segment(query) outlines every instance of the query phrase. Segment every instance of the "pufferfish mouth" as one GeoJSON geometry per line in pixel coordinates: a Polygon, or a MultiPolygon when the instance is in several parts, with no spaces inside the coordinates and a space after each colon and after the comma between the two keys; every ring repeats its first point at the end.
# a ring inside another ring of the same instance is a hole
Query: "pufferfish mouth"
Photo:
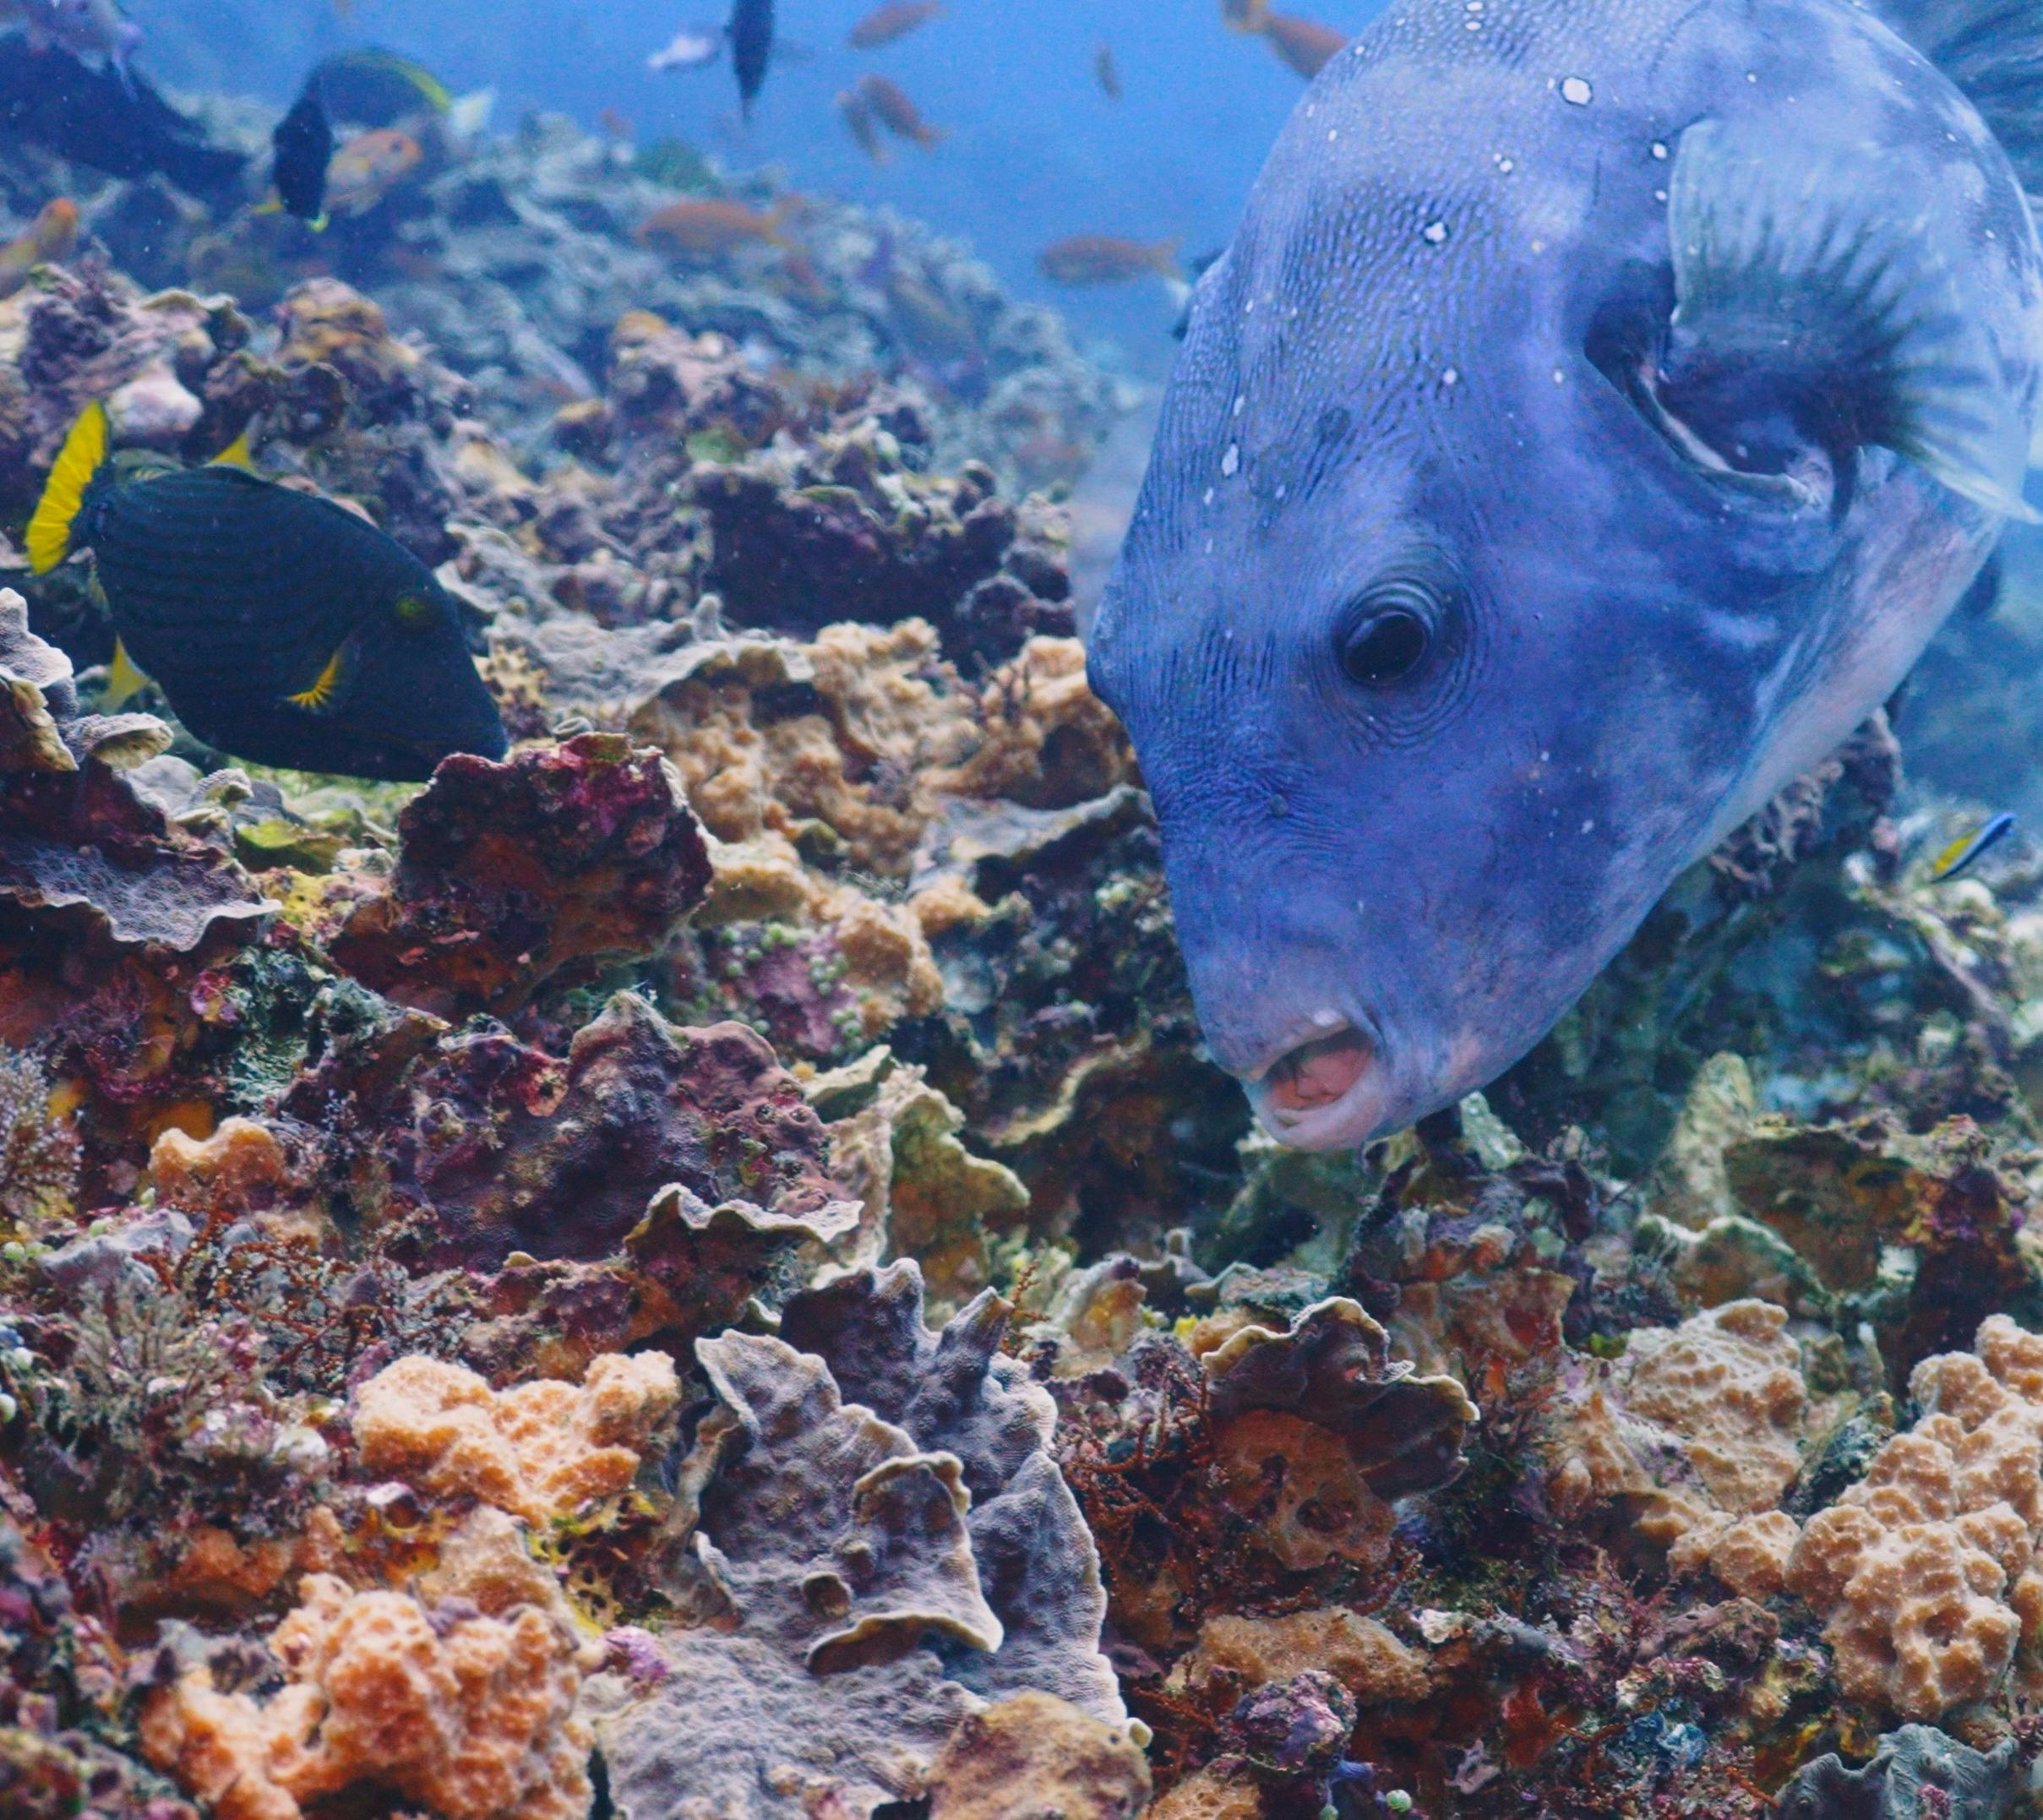
{"type": "Polygon", "coordinates": [[[1346,1019],[1322,1016],[1313,1021],[1314,1034],[1283,1049],[1245,1083],[1258,1116],[1273,1138],[1295,1147],[1316,1150],[1360,1144],[1376,1133],[1387,1104],[1387,1084],[1378,1043],[1346,1019]]]}

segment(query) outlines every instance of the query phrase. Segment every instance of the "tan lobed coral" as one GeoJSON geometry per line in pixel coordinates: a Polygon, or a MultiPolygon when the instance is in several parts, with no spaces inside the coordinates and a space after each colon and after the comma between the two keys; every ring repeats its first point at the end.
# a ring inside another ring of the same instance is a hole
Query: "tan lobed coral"
{"type": "Polygon", "coordinates": [[[390,1590],[354,1591],[334,1575],[308,1575],[300,1604],[273,1632],[270,1644],[288,1677],[286,1687],[267,1703],[217,1691],[207,1668],[193,1666],[149,1698],[140,1726],[144,1752],[224,1820],[299,1820],[305,1806],[366,1785],[386,1788],[449,1820],[585,1820],[591,1796],[586,1767],[591,1735],[574,1711],[582,1677],[575,1645],[553,1614],[530,1602],[492,1614],[466,1594],[434,1606],[390,1590]]]}
{"type": "Polygon", "coordinates": [[[1014,1696],[967,1719],[952,1734],[928,1773],[931,1820],[1021,1820],[1055,1814],[1062,1820],[1126,1820],[1147,1806],[1152,1784],[1142,1752],[1126,1734],[1047,1694],[1029,1691],[1014,1696]]]}
{"type": "Polygon", "coordinates": [[[1916,1365],[1910,1389],[1925,1414],[1910,1431],[1893,1436],[1877,1453],[1864,1479],[1806,1523],[1787,1568],[1787,1584],[1823,1617],[1839,1685],[1848,1696],[1920,1721],[1997,1694],[2005,1684],[2018,1641],[2043,1636],[2043,1574],[2034,1561],[2043,1517],[2043,1340],[1998,1314],[1980,1325],[1975,1354],[1938,1354],[1916,1365]]]}
{"type": "Polygon", "coordinates": [[[768,833],[793,836],[812,820],[830,828],[859,871],[899,877],[948,798],[1005,798],[1030,807],[1063,807],[1102,795],[1134,776],[1132,760],[1117,724],[1085,684],[1083,648],[1076,640],[1036,637],[973,689],[940,657],[935,629],[920,619],[884,627],[844,623],[824,627],[805,645],[749,634],[695,657],[671,681],[651,678],[629,720],[632,733],[663,749],[686,781],[690,802],[720,839],[743,842],[768,833]]]}
{"type": "Polygon", "coordinates": [[[591,1362],[581,1387],[543,1379],[493,1392],[484,1379],[463,1367],[420,1354],[400,1360],[364,1383],[357,1393],[352,1425],[362,1466],[370,1472],[400,1475],[436,1499],[466,1496],[537,1523],[569,1514],[584,1504],[629,1489],[650,1439],[678,1403],[678,1387],[673,1360],[661,1352],[600,1355],[591,1362]]]}
{"type": "Polygon", "coordinates": [[[1287,1680],[1307,1670],[1323,1670],[1342,1683],[1361,1705],[1424,1699],[1432,1685],[1425,1659],[1377,1621],[1333,1605],[1268,1618],[1224,1614],[1210,1618],[1201,1626],[1194,1648],[1174,1665],[1166,1692],[1199,1697],[1202,1689],[1218,1681],[1234,1690],[1287,1680]]]}
{"type": "Polygon", "coordinates": [[[1670,1566],[1679,1573],[1709,1566],[1738,1591],[1756,1594],[1779,1589],[1794,1526],[1775,1507],[1801,1469],[1810,1407],[1798,1348],[1788,1332],[1785,1312],[1767,1303],[1748,1299],[1706,1311],[1674,1328],[1642,1328],[1632,1332],[1625,1358],[1593,1376],[1577,1399],[1564,1407],[1550,1435],[1549,1501],[1563,1520],[1574,1520],[1599,1501],[1623,1501],[1645,1538],[1670,1549],[1670,1566]]]}
{"type": "MultiPolygon", "coordinates": [[[[946,1304],[967,1300],[988,1284],[994,1243],[1024,1221],[1030,1209],[1027,1189],[1009,1169],[970,1153],[957,1136],[965,1116],[927,1080],[924,1069],[896,1062],[883,1047],[842,1073],[858,1076],[864,1104],[834,1119],[830,1127],[832,1172],[864,1207],[858,1231],[836,1249],[846,1263],[868,1266],[893,1255],[917,1257],[934,1299],[946,1304]]],[[[811,1100],[829,1103],[834,1076],[822,1076],[809,1087],[811,1100]]]]}

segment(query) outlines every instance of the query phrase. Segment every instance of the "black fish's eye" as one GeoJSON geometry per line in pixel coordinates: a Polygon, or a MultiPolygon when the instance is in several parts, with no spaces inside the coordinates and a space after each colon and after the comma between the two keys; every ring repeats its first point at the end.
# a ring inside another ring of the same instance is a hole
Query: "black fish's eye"
{"type": "Polygon", "coordinates": [[[1337,640],[1337,656],[1343,673],[1359,687],[1382,688],[1403,680],[1419,668],[1432,648],[1440,608],[1430,591],[1415,582],[1398,580],[1381,585],[1357,601],[1344,617],[1337,640]]]}
{"type": "Polygon", "coordinates": [[[406,595],[396,600],[392,609],[394,615],[401,624],[415,628],[423,625],[430,619],[433,611],[432,603],[419,595],[406,595]]]}

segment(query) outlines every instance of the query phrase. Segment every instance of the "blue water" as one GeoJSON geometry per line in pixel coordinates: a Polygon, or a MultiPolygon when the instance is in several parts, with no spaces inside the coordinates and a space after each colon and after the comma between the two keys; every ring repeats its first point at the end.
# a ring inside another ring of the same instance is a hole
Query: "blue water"
{"type": "MultiPolygon", "coordinates": [[[[1049,284],[1033,269],[1042,246],[1076,232],[1176,241],[1188,257],[1224,245],[1261,160],[1303,84],[1261,41],[1226,29],[1216,0],[954,0],[950,11],[910,36],[874,52],[852,52],[843,41],[869,0],[781,0],[781,30],[814,57],[774,68],[749,128],[740,128],[728,63],[695,72],[648,73],[644,60],[683,25],[719,22],[721,0],[628,0],[602,8],[553,0],[356,0],[345,19],[330,0],[134,0],[132,14],[150,35],[142,64],[164,83],[287,100],[312,60],[348,42],[375,42],[420,57],[458,90],[496,88],[499,128],[533,107],[565,112],[593,127],[602,110],[620,112],[646,139],[678,133],[738,166],[778,163],[796,188],[898,207],[972,242],[1016,292],[1058,302],[1084,334],[1112,337],[1136,371],[1158,372],[1168,360],[1175,305],[1155,280],[1106,292],[1074,292],[1049,284]],[[894,79],[949,136],[932,155],[904,145],[877,168],[853,146],[833,108],[834,96],[869,69],[894,79]],[[1111,45],[1125,93],[1115,104],[1095,84],[1094,54],[1102,41],[1111,45]]],[[[1290,8],[1354,30],[1378,9],[1374,0],[1299,0],[1290,8]]]]}

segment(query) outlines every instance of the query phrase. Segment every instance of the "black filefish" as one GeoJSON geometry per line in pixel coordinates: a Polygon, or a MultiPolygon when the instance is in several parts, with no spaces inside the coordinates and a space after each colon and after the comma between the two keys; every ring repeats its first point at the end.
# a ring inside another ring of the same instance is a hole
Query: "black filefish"
{"type": "Polygon", "coordinates": [[[731,46],[743,115],[749,120],[753,102],[761,89],[773,56],[775,25],[773,0],[735,0],[727,30],[731,46]]]}
{"type": "Polygon", "coordinates": [[[88,547],[124,656],[159,685],[177,716],[198,738],[243,760],[291,768],[400,781],[424,780],[453,751],[501,758],[508,744],[496,706],[471,661],[455,602],[419,559],[366,520],[330,500],[271,483],[232,465],[151,472],[110,455],[106,410],[90,406],[67,439],[27,534],[32,567],[46,573],[76,548],[88,547]]]}
{"type": "Polygon", "coordinates": [[[281,205],[286,211],[318,226],[324,225],[327,177],[335,148],[335,137],[323,96],[319,73],[315,71],[295,103],[274,128],[272,178],[281,205]]]}
{"type": "Polygon", "coordinates": [[[238,182],[247,161],[240,152],[209,143],[199,124],[170,106],[144,79],[129,69],[125,78],[112,68],[95,69],[57,46],[34,51],[23,36],[0,35],[0,132],[117,177],[133,180],[157,172],[181,188],[200,196],[216,193],[238,182]]]}

